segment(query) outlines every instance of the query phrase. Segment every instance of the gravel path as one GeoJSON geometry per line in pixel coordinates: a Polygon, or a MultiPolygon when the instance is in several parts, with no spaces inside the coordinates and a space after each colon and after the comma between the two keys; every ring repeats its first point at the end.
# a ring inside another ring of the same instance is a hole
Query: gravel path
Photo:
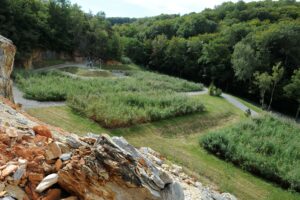
{"type": "MultiPolygon", "coordinates": [[[[230,95],[226,94],[223,93],[221,96],[222,97],[228,101],[230,103],[236,107],[244,112],[249,109],[249,108],[239,101],[230,95]]],[[[208,89],[206,88],[205,87],[203,91],[193,92],[189,92],[185,93],[189,96],[202,95],[203,95],[208,93],[208,89]]],[[[250,108],[251,112],[252,117],[253,116],[257,116],[258,114],[257,112],[251,109],[250,108]]]]}
{"type": "Polygon", "coordinates": [[[37,108],[47,107],[54,106],[64,106],[65,104],[65,102],[42,102],[34,100],[25,99],[23,96],[23,92],[19,90],[16,86],[13,86],[13,91],[14,99],[15,103],[17,103],[21,104],[24,109],[37,108]]]}
{"type": "Polygon", "coordinates": [[[55,65],[51,66],[37,69],[33,70],[36,72],[42,71],[46,71],[54,69],[58,69],[68,67],[72,67],[85,68],[89,68],[86,65],[82,64],[77,64],[69,63],[65,63],[67,64],[63,64],[55,65]]]}

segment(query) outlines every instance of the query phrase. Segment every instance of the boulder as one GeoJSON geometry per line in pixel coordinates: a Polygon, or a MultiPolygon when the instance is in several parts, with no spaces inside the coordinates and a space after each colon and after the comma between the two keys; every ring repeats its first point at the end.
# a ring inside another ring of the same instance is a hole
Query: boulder
{"type": "Polygon", "coordinates": [[[11,74],[13,70],[14,61],[14,57],[16,52],[16,48],[10,40],[0,35],[0,96],[2,96],[8,99],[13,102],[13,98],[12,87],[13,84],[10,78],[11,74]]]}

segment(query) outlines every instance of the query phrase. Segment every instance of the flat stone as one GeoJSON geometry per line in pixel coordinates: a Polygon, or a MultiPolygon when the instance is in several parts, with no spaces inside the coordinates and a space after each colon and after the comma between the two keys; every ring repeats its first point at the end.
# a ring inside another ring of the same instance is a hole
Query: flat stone
{"type": "Polygon", "coordinates": [[[10,109],[9,108],[6,112],[10,114],[15,116],[16,114],[17,116],[17,112],[14,110],[10,109]]]}
{"type": "Polygon", "coordinates": [[[54,173],[55,174],[51,174],[45,177],[41,182],[36,188],[36,192],[39,192],[40,193],[44,191],[50,187],[58,182],[58,174],[54,173]]]}
{"type": "Polygon", "coordinates": [[[5,185],[4,183],[0,183],[0,192],[4,191],[5,185]]]}
{"type": "Polygon", "coordinates": [[[62,168],[63,164],[61,159],[58,159],[55,164],[55,168],[57,172],[58,171],[62,168]]]}
{"type": "Polygon", "coordinates": [[[63,154],[66,153],[70,152],[70,150],[69,146],[61,142],[56,141],[56,142],[59,146],[60,147],[63,154]]]}
{"type": "Polygon", "coordinates": [[[19,200],[28,199],[28,197],[24,191],[18,186],[12,185],[8,185],[5,189],[9,195],[10,196],[16,199],[21,199],[19,200]]]}
{"type": "Polygon", "coordinates": [[[29,172],[28,178],[31,183],[36,184],[37,184],[43,180],[44,176],[43,174],[33,173],[34,172],[30,173],[29,172]]]}
{"type": "Polygon", "coordinates": [[[6,196],[6,197],[0,199],[3,200],[14,200],[16,199],[10,196],[6,196]]]}
{"type": "Polygon", "coordinates": [[[66,139],[67,144],[73,148],[77,149],[81,146],[84,146],[84,143],[83,143],[78,140],[77,140],[74,138],[70,136],[69,135],[66,139]]]}
{"type": "Polygon", "coordinates": [[[179,183],[175,182],[173,183],[168,185],[162,192],[162,196],[163,198],[161,199],[168,200],[184,200],[185,198],[183,190],[179,183]]]}
{"type": "Polygon", "coordinates": [[[48,145],[46,149],[46,159],[49,160],[55,159],[60,157],[62,153],[61,154],[61,150],[59,146],[56,142],[53,142],[49,144],[48,145]]]}
{"type": "Polygon", "coordinates": [[[48,138],[52,138],[52,136],[51,132],[47,126],[44,126],[41,125],[33,127],[33,130],[36,135],[40,135],[48,138]]]}
{"type": "Polygon", "coordinates": [[[20,180],[23,176],[26,170],[26,165],[21,165],[14,174],[13,177],[14,180],[16,181],[20,180]]]}
{"type": "Polygon", "coordinates": [[[66,161],[71,159],[72,153],[65,153],[61,155],[60,158],[62,161],[66,161]]]}
{"type": "Polygon", "coordinates": [[[24,119],[20,118],[17,118],[16,121],[21,124],[24,125],[28,125],[28,121],[24,119]]]}
{"type": "Polygon", "coordinates": [[[14,138],[18,137],[18,135],[17,130],[10,128],[7,130],[7,135],[12,138],[14,138]]]}
{"type": "Polygon", "coordinates": [[[4,177],[5,177],[16,171],[18,168],[18,166],[16,165],[9,165],[2,171],[1,176],[4,177]]]}

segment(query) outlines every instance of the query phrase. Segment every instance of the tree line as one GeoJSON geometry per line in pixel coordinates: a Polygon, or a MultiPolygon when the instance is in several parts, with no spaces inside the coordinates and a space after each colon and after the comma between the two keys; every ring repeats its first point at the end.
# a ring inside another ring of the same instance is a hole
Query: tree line
{"type": "Polygon", "coordinates": [[[293,112],[300,101],[299,92],[290,92],[291,90],[300,91],[299,85],[289,86],[295,82],[298,76],[300,64],[300,3],[293,0],[287,0],[271,1],[263,1],[246,3],[242,1],[236,3],[228,2],[214,8],[205,10],[199,13],[193,13],[181,16],[177,15],[162,15],[154,17],[139,19],[131,23],[117,24],[113,27],[120,35],[124,48],[123,53],[135,62],[153,70],[208,84],[212,83],[226,91],[256,100],[260,99],[262,106],[268,110],[272,106],[283,111],[293,112]]]}
{"type": "Polygon", "coordinates": [[[282,111],[294,112],[300,103],[299,85],[300,47],[300,3],[294,0],[264,1],[246,3],[242,1],[236,3],[228,2],[214,8],[205,10],[199,13],[192,13],[181,16],[176,14],[135,19],[129,18],[106,18],[105,13],[101,12],[95,14],[83,12],[79,6],[67,0],[1,0],[0,13],[0,34],[13,40],[18,49],[17,60],[26,60],[35,49],[41,49],[72,54],[77,51],[83,56],[98,60],[120,60],[128,62],[129,58],[134,62],[149,69],[203,83],[208,85],[212,83],[223,90],[259,101],[263,107],[269,110],[272,106],[282,111]]]}
{"type": "Polygon", "coordinates": [[[0,11],[0,34],[12,40],[17,47],[17,60],[23,60],[28,58],[34,49],[43,49],[72,54],[78,51],[82,56],[89,57],[93,59],[101,59],[105,60],[112,59],[120,59],[122,51],[120,39],[119,35],[113,30],[110,22],[106,20],[105,13],[101,12],[95,14],[83,12],[77,4],[73,4],[67,0],[1,0],[0,11]]]}

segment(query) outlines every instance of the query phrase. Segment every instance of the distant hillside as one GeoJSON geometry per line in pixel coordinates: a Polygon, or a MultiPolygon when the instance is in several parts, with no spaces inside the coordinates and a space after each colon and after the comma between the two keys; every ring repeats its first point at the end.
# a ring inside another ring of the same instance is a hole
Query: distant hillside
{"type": "Polygon", "coordinates": [[[0,13],[0,34],[9,38],[18,46],[17,60],[19,64],[26,65],[26,62],[31,62],[32,57],[36,57],[41,51],[48,51],[55,52],[59,54],[63,53],[68,56],[75,54],[84,57],[88,57],[94,60],[103,59],[101,60],[120,59],[122,50],[119,37],[112,29],[111,25],[105,18],[105,14],[100,12],[95,15],[88,13],[84,13],[77,4],[72,4],[67,0],[52,0],[48,1],[36,0],[1,0],[0,13]]]}
{"type": "MultiPolygon", "coordinates": [[[[193,13],[182,16],[174,15],[164,15],[141,19],[129,24],[115,25],[114,29],[122,36],[125,54],[135,62],[161,72],[186,78],[195,81],[199,81],[208,84],[212,82],[230,92],[253,98],[258,101],[260,94],[258,87],[254,83],[254,72],[272,74],[272,67],[280,62],[284,69],[284,76],[279,82],[274,93],[274,107],[287,112],[286,103],[288,101],[290,111],[295,111],[297,98],[287,98],[283,89],[290,80],[294,70],[299,69],[300,63],[300,2],[292,1],[263,1],[246,3],[242,1],[236,3],[228,2],[218,6],[214,9],[207,9],[200,13],[193,13]]],[[[266,104],[268,104],[271,96],[271,89],[267,88],[265,95],[266,104]]]]}

